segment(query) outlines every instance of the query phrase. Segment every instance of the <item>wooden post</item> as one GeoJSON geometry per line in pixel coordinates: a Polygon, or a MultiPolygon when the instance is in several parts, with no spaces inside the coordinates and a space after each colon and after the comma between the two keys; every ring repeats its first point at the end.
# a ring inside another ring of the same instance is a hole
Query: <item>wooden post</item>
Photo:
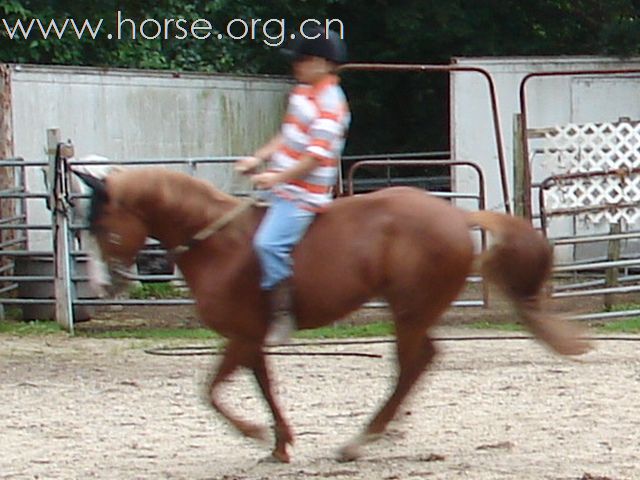
{"type": "MultiPolygon", "coordinates": [[[[12,121],[11,69],[7,64],[0,64],[0,159],[8,159],[14,157],[12,121]]],[[[2,166],[0,169],[0,190],[11,190],[16,188],[16,175],[17,167],[8,167],[2,166]]],[[[16,199],[7,197],[0,199],[0,218],[7,219],[17,217],[20,205],[16,199]]],[[[16,239],[18,235],[15,230],[10,229],[0,230],[0,243],[8,242],[16,239]]],[[[13,263],[11,257],[5,256],[0,257],[0,266],[4,267],[13,263]]],[[[0,284],[4,287],[9,286],[10,282],[0,284]]],[[[12,271],[7,271],[4,275],[13,275],[12,271]]],[[[26,245],[21,245],[14,248],[26,248],[26,245]]]]}
{"type": "MultiPolygon", "coordinates": [[[[621,250],[620,239],[612,239],[608,241],[608,246],[607,261],[616,261],[620,259],[621,250]]],[[[619,269],[616,267],[611,267],[606,270],[605,276],[606,288],[618,286],[619,269]]],[[[604,295],[604,306],[606,311],[610,311],[615,303],[615,294],[609,293],[604,295]]],[[[621,226],[619,222],[614,224],[610,224],[610,234],[614,235],[621,232],[621,226]]]]}
{"type": "Polygon", "coordinates": [[[73,334],[73,316],[72,293],[69,242],[69,228],[65,209],[66,205],[62,190],[61,167],[58,156],[58,146],[61,142],[60,129],[47,129],[47,149],[49,160],[48,178],[49,182],[49,200],[52,210],[52,227],[54,247],[54,272],[55,312],[56,322],[69,332],[73,334]]]}
{"type": "Polygon", "coordinates": [[[514,169],[513,173],[514,183],[514,211],[515,215],[523,217],[525,214],[525,188],[529,188],[525,184],[524,164],[525,160],[524,158],[523,141],[526,141],[522,129],[521,114],[515,113],[513,120],[513,147],[514,169]]]}

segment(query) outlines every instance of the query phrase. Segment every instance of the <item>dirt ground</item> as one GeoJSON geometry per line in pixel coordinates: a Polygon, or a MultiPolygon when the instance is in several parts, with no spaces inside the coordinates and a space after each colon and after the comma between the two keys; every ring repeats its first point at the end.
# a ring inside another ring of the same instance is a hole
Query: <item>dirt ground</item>
{"type": "MultiPolygon", "coordinates": [[[[234,434],[201,400],[204,377],[218,356],[152,356],[145,350],[166,344],[157,341],[88,339],[63,335],[21,338],[0,335],[0,452],[0,479],[222,479],[226,480],[289,479],[544,479],[640,479],[640,415],[636,406],[640,393],[640,358],[637,341],[597,340],[595,350],[575,362],[556,357],[531,340],[453,340],[478,332],[445,326],[436,331],[441,355],[386,437],[366,447],[364,458],[352,463],[335,462],[335,450],[356,434],[388,391],[394,375],[392,344],[384,342],[370,344],[284,347],[277,350],[295,354],[271,357],[279,399],[297,435],[290,465],[263,463],[270,449],[234,434]],[[381,358],[348,356],[344,353],[380,354],[381,358]],[[307,356],[308,352],[325,352],[327,356],[307,356]]],[[[265,424],[270,420],[249,376],[243,372],[225,386],[225,399],[241,415],[265,424]]],[[[172,342],[171,346],[195,345],[193,341],[172,342]]],[[[506,335],[483,331],[482,335],[506,335]]]]}

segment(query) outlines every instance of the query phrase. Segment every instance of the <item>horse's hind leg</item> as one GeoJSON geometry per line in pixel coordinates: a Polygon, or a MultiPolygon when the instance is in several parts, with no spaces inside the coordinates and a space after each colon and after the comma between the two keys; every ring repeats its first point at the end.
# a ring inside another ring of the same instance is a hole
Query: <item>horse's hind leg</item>
{"type": "Polygon", "coordinates": [[[253,371],[256,379],[265,399],[268,404],[273,416],[275,425],[275,447],[272,453],[274,459],[281,462],[288,463],[290,460],[287,450],[287,446],[293,443],[293,436],[289,427],[280,410],[271,390],[271,384],[264,356],[261,356],[257,364],[254,366],[253,371]]]}
{"type": "MultiPolygon", "coordinates": [[[[422,331],[411,330],[405,325],[402,330],[398,324],[397,351],[399,370],[396,388],[386,402],[373,418],[363,432],[340,450],[339,459],[343,461],[349,461],[357,459],[360,455],[361,446],[378,438],[385,430],[388,424],[394,417],[401,404],[434,357],[436,350],[432,340],[422,331]]],[[[419,326],[425,324],[415,323],[419,326]]]]}
{"type": "Polygon", "coordinates": [[[219,401],[217,395],[217,388],[240,366],[249,365],[254,366],[258,358],[263,355],[260,345],[255,347],[239,341],[231,340],[227,346],[222,360],[217,370],[213,375],[209,383],[208,390],[208,400],[213,408],[221,415],[235,428],[241,433],[246,436],[257,440],[266,442],[268,437],[266,428],[259,426],[236,417],[225,407],[219,401]]]}

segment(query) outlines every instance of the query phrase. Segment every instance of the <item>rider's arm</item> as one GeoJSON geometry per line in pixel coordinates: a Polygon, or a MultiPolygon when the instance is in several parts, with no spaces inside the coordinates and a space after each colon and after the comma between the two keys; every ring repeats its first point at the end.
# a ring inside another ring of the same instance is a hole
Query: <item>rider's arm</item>
{"type": "Polygon", "coordinates": [[[283,141],[283,137],[282,134],[277,134],[263,146],[255,152],[253,156],[245,157],[237,161],[235,167],[236,171],[245,174],[249,174],[259,167],[271,157],[280,147],[283,141]]]}
{"type": "Polygon", "coordinates": [[[319,161],[316,157],[309,155],[304,155],[291,167],[285,170],[276,172],[265,172],[254,175],[251,177],[253,182],[258,188],[267,189],[271,188],[279,183],[285,183],[305,176],[315,168],[318,166],[319,161]]]}
{"type": "Polygon", "coordinates": [[[264,145],[254,153],[254,157],[260,158],[263,162],[269,158],[279,149],[282,144],[283,140],[283,135],[280,133],[276,135],[264,145]]]}

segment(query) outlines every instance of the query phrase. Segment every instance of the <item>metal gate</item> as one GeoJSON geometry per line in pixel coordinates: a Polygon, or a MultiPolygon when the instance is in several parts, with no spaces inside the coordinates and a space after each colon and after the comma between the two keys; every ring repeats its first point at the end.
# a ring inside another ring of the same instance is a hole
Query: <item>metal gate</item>
{"type": "Polygon", "coordinates": [[[529,129],[527,123],[527,108],[526,85],[531,78],[540,77],[544,78],[577,75],[613,75],[639,73],[639,70],[591,71],[545,72],[527,75],[522,81],[520,87],[521,112],[516,142],[520,146],[516,198],[519,211],[537,223],[554,247],[559,262],[554,269],[556,279],[552,294],[554,298],[602,296],[605,311],[576,315],[575,319],[598,319],[640,315],[640,309],[614,310],[614,295],[640,292],[640,185],[640,123],[627,118],[614,122],[558,125],[546,128],[529,129]]]}
{"type": "MultiPolygon", "coordinates": [[[[87,254],[81,241],[81,234],[87,227],[85,220],[74,214],[74,206],[88,197],[71,189],[71,166],[90,166],[113,165],[107,160],[83,161],[73,158],[73,144],[60,142],[60,133],[56,130],[50,130],[49,135],[49,161],[34,162],[21,159],[8,159],[2,162],[2,167],[15,169],[16,187],[0,192],[2,200],[15,202],[15,216],[2,218],[1,231],[11,232],[15,238],[0,245],[0,259],[2,259],[3,285],[0,291],[0,304],[9,307],[21,307],[24,319],[43,319],[54,318],[68,331],[73,332],[75,322],[89,318],[94,308],[112,305],[151,305],[155,307],[193,304],[191,298],[152,299],[137,299],[131,298],[101,299],[94,296],[89,287],[86,269],[87,254]],[[36,202],[49,208],[51,222],[36,224],[27,222],[28,202],[36,202]],[[28,189],[25,180],[27,169],[31,175],[46,176],[48,188],[38,191],[28,189]],[[39,232],[46,236],[45,248],[39,251],[30,248],[28,232],[39,232]]],[[[480,168],[471,162],[455,162],[448,159],[448,151],[405,155],[382,155],[386,160],[370,157],[346,157],[352,164],[344,183],[344,190],[353,193],[358,174],[365,168],[383,169],[438,168],[453,166],[470,168],[477,173],[477,191],[461,194],[449,191],[445,177],[394,177],[387,171],[384,186],[375,180],[366,188],[374,189],[389,185],[410,184],[433,190],[435,181],[441,191],[432,193],[451,199],[472,199],[480,209],[484,207],[484,179],[480,168]]],[[[194,176],[203,176],[202,171],[215,166],[230,169],[236,157],[218,157],[214,158],[182,158],[159,160],[131,160],[116,163],[130,168],[157,165],[180,170],[194,176]]],[[[132,280],[143,282],[173,282],[182,285],[180,273],[174,270],[160,274],[139,271],[132,273],[132,280]]],[[[140,255],[165,258],[166,252],[150,239],[140,255]]],[[[461,300],[454,305],[467,307],[486,305],[487,293],[483,287],[481,299],[461,300]]],[[[245,188],[239,187],[233,193],[240,196],[252,194],[248,183],[245,188]]],[[[371,302],[368,307],[384,306],[383,302],[371,302]]],[[[470,282],[481,283],[480,277],[471,277],[470,282]]],[[[484,235],[480,241],[484,244],[484,235]]]]}
{"type": "MultiPolygon", "coordinates": [[[[48,161],[27,161],[21,158],[3,159],[0,167],[11,171],[7,177],[15,178],[15,184],[0,191],[0,197],[6,213],[10,201],[12,214],[3,213],[0,225],[2,242],[0,246],[0,266],[1,270],[0,301],[5,315],[20,316],[25,320],[54,319],[72,333],[75,322],[90,317],[94,307],[114,305],[151,305],[156,306],[193,304],[191,299],[183,298],[146,300],[126,298],[98,299],[89,288],[86,268],[87,254],[80,241],[80,235],[87,227],[85,221],[74,214],[74,205],[79,201],[86,199],[86,195],[71,191],[71,164],[78,166],[114,165],[108,161],[93,160],[85,162],[73,158],[73,144],[60,142],[60,132],[55,129],[48,131],[48,161]],[[29,220],[29,210],[46,210],[50,212],[49,221],[38,223],[29,220]],[[45,176],[47,188],[35,189],[25,180],[29,176],[45,176]],[[11,312],[13,308],[22,310],[21,314],[11,312]],[[37,242],[39,249],[31,248],[37,242]]],[[[203,176],[203,171],[227,166],[236,161],[235,157],[187,158],[121,161],[117,164],[133,168],[154,165],[177,169],[195,176],[203,176]]],[[[133,275],[134,280],[144,282],[182,282],[179,272],[173,271],[163,274],[138,272],[133,275]]],[[[155,241],[149,240],[140,255],[150,257],[164,257],[166,253],[155,241]]],[[[250,191],[241,187],[233,193],[246,196],[250,191]]]]}

